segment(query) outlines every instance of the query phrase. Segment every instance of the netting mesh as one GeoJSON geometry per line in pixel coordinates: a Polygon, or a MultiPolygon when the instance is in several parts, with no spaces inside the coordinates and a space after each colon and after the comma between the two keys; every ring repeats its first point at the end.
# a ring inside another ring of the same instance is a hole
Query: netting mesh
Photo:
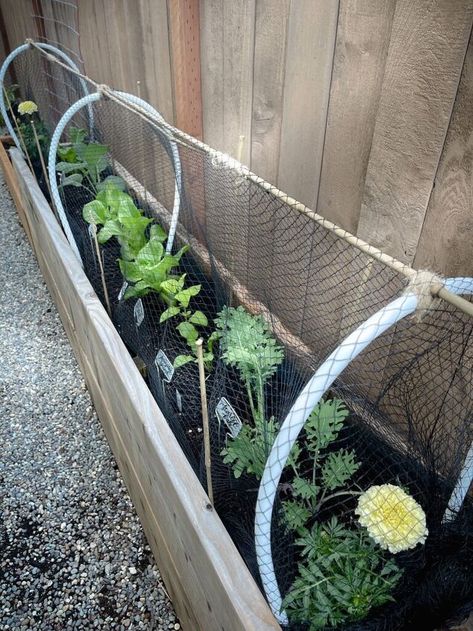
{"type": "MultiPolygon", "coordinates": [[[[216,508],[258,583],[265,574],[264,557],[257,553],[254,534],[258,489],[276,435],[310,378],[345,338],[405,290],[405,276],[354,247],[295,205],[212,152],[182,136],[175,138],[180,164],[175,163],[168,129],[105,95],[92,106],[93,118],[85,107],[69,122],[61,139],[62,155],[73,148],[71,164],[90,147],[105,146],[94,174],[75,168],[58,171],[61,199],[89,280],[110,314],[131,354],[146,366],[145,378],[197,476],[207,489],[199,379],[192,338],[185,337],[183,324],[191,324],[204,339],[213,496],[216,508]],[[137,290],[144,278],[156,280],[167,239],[152,232],[156,224],[169,232],[176,187],[176,167],[182,169],[180,214],[172,254],[188,246],[164,277],[182,285],[171,297],[163,290],[137,290]],[[143,248],[153,242],[153,251],[126,250],[136,212],[152,220],[141,233],[143,248]],[[106,239],[106,220],[94,206],[87,216],[83,208],[98,199],[116,223],[106,239]],[[183,307],[176,295],[191,287],[198,288],[183,307]],[[120,218],[118,207],[128,209],[130,222],[120,218]],[[100,185],[111,176],[118,178],[109,188],[100,185]],[[96,243],[91,225],[96,225],[100,243],[96,243]],[[178,314],[163,317],[178,304],[178,314]]],[[[270,525],[272,563],[290,629],[349,628],[378,629],[427,628],[463,617],[473,602],[473,580],[467,569],[473,558],[471,500],[457,505],[452,519],[444,520],[445,511],[466,462],[472,439],[472,318],[447,302],[438,301],[420,321],[409,316],[384,332],[341,372],[310,416],[276,482],[276,507],[265,515],[270,525]]],[[[18,98],[35,100],[46,129],[51,134],[62,113],[85,92],[77,77],[32,48],[14,62],[19,85],[18,98]]]]}

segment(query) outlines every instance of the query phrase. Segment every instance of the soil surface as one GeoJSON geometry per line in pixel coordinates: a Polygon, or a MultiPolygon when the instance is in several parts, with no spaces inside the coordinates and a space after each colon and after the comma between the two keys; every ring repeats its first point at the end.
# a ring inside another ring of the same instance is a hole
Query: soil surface
{"type": "Polygon", "coordinates": [[[115,463],[59,318],[24,233],[18,223],[17,216],[6,187],[0,174],[0,250],[1,254],[0,321],[0,630],[31,628],[36,630],[89,629],[180,629],[147,544],[140,524],[115,463]]]}

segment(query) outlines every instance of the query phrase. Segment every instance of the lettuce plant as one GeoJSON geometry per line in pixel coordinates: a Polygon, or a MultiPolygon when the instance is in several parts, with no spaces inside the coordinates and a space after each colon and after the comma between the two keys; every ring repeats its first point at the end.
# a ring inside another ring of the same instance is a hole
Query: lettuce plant
{"type": "Polygon", "coordinates": [[[60,187],[69,186],[82,187],[89,191],[93,196],[111,184],[122,191],[126,189],[124,180],[120,176],[110,175],[101,181],[101,175],[111,165],[108,158],[109,148],[105,145],[94,142],[86,142],[87,133],[84,129],[72,127],[69,133],[70,143],[57,149],[60,160],[56,165],[56,171],[61,175],[60,187]]]}
{"type": "MultiPolygon", "coordinates": [[[[104,244],[111,238],[115,236],[121,247],[121,257],[127,261],[132,261],[147,243],[146,230],[152,220],[143,216],[141,210],[136,207],[131,197],[122,191],[114,184],[108,183],[106,187],[97,194],[96,199],[86,204],[83,209],[83,218],[87,223],[101,226],[97,236],[99,243],[104,244]]],[[[159,234],[161,239],[166,239],[164,231],[159,226],[153,231],[154,236],[159,234]]]]}
{"type": "Polygon", "coordinates": [[[264,386],[274,374],[284,358],[284,350],[272,336],[268,326],[262,317],[249,314],[242,306],[236,308],[224,307],[215,321],[220,341],[223,361],[228,365],[236,368],[245,387],[254,425],[244,424],[237,437],[231,438],[222,453],[225,463],[232,465],[234,476],[238,477],[245,471],[261,478],[266,460],[277,432],[277,424],[274,418],[266,419],[264,386]]]}

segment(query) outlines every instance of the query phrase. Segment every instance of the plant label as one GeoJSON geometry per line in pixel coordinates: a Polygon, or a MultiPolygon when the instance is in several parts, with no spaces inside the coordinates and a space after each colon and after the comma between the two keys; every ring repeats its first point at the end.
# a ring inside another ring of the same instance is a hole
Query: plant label
{"type": "Polygon", "coordinates": [[[122,286],[119,292],[118,297],[118,298],[119,303],[123,298],[126,290],[128,286],[128,283],[125,281],[122,286]]]}
{"type": "Polygon", "coordinates": [[[216,407],[215,412],[219,422],[223,422],[229,430],[232,437],[235,438],[239,433],[242,427],[242,422],[233,407],[225,397],[222,397],[219,401],[216,407]]]}
{"type": "Polygon", "coordinates": [[[140,297],[135,304],[134,309],[134,317],[137,328],[138,327],[140,326],[144,319],[144,309],[143,304],[141,299],[140,297]]]}
{"type": "Polygon", "coordinates": [[[155,359],[155,364],[158,370],[158,373],[160,368],[162,372],[166,381],[170,382],[172,378],[174,373],[174,369],[173,365],[163,350],[159,350],[155,359]]]}
{"type": "Polygon", "coordinates": [[[176,402],[179,412],[182,412],[182,397],[178,389],[176,389],[176,402]]]}

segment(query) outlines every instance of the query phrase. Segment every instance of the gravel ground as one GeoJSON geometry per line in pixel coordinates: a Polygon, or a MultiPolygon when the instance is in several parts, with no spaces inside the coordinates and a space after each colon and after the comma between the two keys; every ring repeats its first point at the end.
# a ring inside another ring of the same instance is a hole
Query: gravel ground
{"type": "Polygon", "coordinates": [[[176,629],[180,627],[164,589],[139,522],[103,433],[70,346],[26,238],[18,223],[13,204],[0,175],[0,250],[1,254],[0,333],[0,629],[176,629]]]}

